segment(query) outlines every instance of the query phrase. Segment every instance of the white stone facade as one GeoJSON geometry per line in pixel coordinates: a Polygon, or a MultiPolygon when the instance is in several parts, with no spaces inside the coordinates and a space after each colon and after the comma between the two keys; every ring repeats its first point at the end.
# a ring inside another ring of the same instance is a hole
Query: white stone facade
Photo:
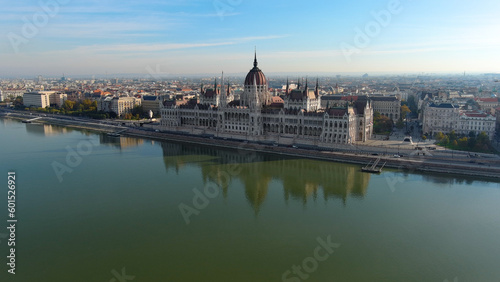
{"type": "Polygon", "coordinates": [[[491,140],[494,137],[496,128],[496,118],[493,116],[484,112],[460,110],[457,106],[447,103],[441,104],[432,104],[426,107],[425,108],[423,124],[423,133],[435,134],[441,132],[446,134],[452,131],[460,135],[467,135],[471,132],[477,135],[482,132],[485,132],[491,140]]]}
{"type": "Polygon", "coordinates": [[[351,105],[340,108],[322,109],[318,89],[314,90],[308,88],[286,91],[283,105],[279,107],[271,106],[271,96],[269,92],[266,78],[257,66],[256,58],[253,67],[245,80],[244,90],[239,100],[233,100],[233,96],[229,89],[225,90],[223,84],[219,90],[216,83],[214,89],[201,90],[200,100],[192,100],[187,103],[179,104],[174,101],[167,101],[161,105],[161,125],[164,130],[187,132],[193,134],[206,134],[223,137],[257,141],[266,141],[284,144],[302,144],[324,146],[335,144],[349,144],[355,141],[365,141],[371,138],[373,126],[373,110],[370,102],[366,100],[364,104],[351,105]]]}

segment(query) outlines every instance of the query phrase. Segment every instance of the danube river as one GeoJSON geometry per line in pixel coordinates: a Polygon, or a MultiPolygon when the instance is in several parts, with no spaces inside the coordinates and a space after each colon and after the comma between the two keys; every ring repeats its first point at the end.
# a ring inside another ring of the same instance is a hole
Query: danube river
{"type": "Polygon", "coordinates": [[[126,137],[111,137],[98,133],[42,124],[24,124],[10,119],[0,119],[0,172],[3,176],[0,225],[1,281],[337,281],[500,281],[500,184],[479,179],[459,179],[443,175],[425,175],[386,170],[380,175],[362,173],[359,166],[256,153],[237,149],[228,150],[126,137]],[[16,172],[16,275],[8,273],[7,258],[9,254],[7,232],[7,175],[10,170],[16,172]]]}

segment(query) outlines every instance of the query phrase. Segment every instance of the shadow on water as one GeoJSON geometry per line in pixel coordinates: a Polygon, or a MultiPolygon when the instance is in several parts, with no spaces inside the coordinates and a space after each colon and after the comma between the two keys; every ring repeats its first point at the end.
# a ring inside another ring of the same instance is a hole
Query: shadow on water
{"type": "Polygon", "coordinates": [[[222,194],[226,198],[232,182],[238,181],[243,184],[246,198],[257,214],[268,194],[269,187],[275,182],[280,183],[283,190],[283,197],[287,203],[290,199],[300,201],[305,205],[311,200],[316,202],[318,198],[328,201],[330,199],[339,199],[346,205],[348,198],[361,198],[365,196],[370,178],[370,174],[360,172],[358,166],[353,165],[282,156],[238,149],[225,149],[187,144],[161,142],[163,152],[166,171],[173,170],[177,173],[187,166],[195,166],[200,168],[205,185],[210,182],[216,183],[222,190],[222,194]]]}
{"type": "Polygon", "coordinates": [[[413,177],[417,181],[421,181],[430,182],[435,184],[446,185],[457,185],[464,184],[471,185],[475,183],[491,183],[491,182],[500,184],[500,179],[493,177],[490,178],[481,176],[476,177],[467,175],[459,174],[442,174],[434,172],[425,172],[414,170],[403,170],[389,169],[389,168],[384,170],[390,173],[393,173],[396,177],[400,177],[406,181],[413,177]]]}

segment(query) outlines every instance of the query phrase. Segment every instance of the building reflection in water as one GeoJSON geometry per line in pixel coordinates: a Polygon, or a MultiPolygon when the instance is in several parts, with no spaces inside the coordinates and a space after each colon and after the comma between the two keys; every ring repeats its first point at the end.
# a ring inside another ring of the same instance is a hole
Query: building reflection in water
{"type": "Polygon", "coordinates": [[[204,182],[211,181],[217,183],[222,190],[223,196],[227,197],[229,186],[235,181],[240,181],[244,186],[246,198],[257,213],[265,200],[271,183],[276,181],[282,184],[286,202],[291,199],[301,201],[305,205],[309,200],[316,201],[319,196],[326,201],[330,199],[340,199],[345,206],[349,197],[362,198],[366,193],[370,178],[370,174],[360,172],[357,166],[345,164],[305,159],[299,159],[252,152],[240,150],[220,149],[209,147],[175,143],[161,143],[164,156],[164,161],[167,171],[172,170],[178,171],[189,165],[200,167],[204,182]]]}
{"type": "Polygon", "coordinates": [[[114,146],[120,149],[123,149],[135,147],[142,145],[144,143],[144,139],[140,138],[122,136],[116,137],[109,136],[106,134],[100,134],[99,138],[101,144],[114,146]]]}
{"type": "Polygon", "coordinates": [[[29,133],[47,136],[52,136],[61,134],[65,134],[74,131],[70,128],[69,128],[61,126],[46,124],[36,123],[27,123],[26,126],[26,131],[29,133]]]}

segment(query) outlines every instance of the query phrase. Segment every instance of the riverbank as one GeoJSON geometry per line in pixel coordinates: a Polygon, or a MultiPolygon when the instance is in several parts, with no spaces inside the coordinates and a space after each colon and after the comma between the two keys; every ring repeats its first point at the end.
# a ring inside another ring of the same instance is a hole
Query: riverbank
{"type": "MultiPolygon", "coordinates": [[[[43,116],[35,122],[71,127],[105,133],[111,133],[120,131],[122,135],[165,141],[169,141],[239,150],[252,151],[296,157],[365,165],[379,158],[381,164],[385,163],[385,167],[405,171],[427,173],[441,173],[458,176],[480,177],[498,180],[500,176],[500,159],[495,157],[487,158],[471,158],[453,155],[449,156],[449,152],[437,154],[424,154],[418,151],[408,151],[405,157],[395,158],[392,151],[386,149],[385,153],[374,153],[359,146],[355,150],[340,146],[334,150],[310,149],[268,145],[249,142],[215,139],[183,134],[183,135],[138,128],[127,127],[116,124],[111,124],[101,121],[88,120],[62,117],[43,116]]],[[[20,120],[24,120],[37,117],[13,112],[4,113],[0,116],[20,120]]]]}

